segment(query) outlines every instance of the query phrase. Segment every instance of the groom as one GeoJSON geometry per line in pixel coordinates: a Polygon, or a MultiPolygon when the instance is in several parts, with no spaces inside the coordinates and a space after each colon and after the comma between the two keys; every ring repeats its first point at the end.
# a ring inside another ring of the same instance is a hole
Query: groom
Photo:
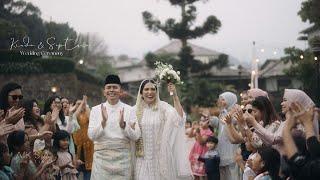
{"type": "Polygon", "coordinates": [[[117,180],[117,179],[121,180],[132,179],[132,164],[130,140],[136,141],[139,138],[141,133],[138,124],[134,122],[130,122],[130,116],[132,116],[132,107],[124,103],[119,100],[121,89],[121,85],[120,78],[116,75],[108,75],[105,80],[104,95],[107,101],[92,108],[90,115],[88,131],[88,135],[91,140],[94,141],[94,151],[91,178],[93,180],[108,179],[117,180]]]}

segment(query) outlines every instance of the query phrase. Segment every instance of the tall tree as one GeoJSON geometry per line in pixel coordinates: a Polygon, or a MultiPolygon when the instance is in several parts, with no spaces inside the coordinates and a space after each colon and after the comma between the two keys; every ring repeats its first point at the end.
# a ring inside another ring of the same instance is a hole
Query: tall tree
{"type": "MultiPolygon", "coordinates": [[[[191,87],[195,87],[199,88],[198,85],[209,84],[207,83],[199,84],[198,79],[190,78],[190,73],[194,73],[203,72],[210,69],[214,64],[214,62],[210,62],[209,64],[204,64],[197,60],[195,60],[192,49],[188,44],[188,40],[200,38],[207,34],[216,34],[221,26],[221,22],[213,15],[209,16],[202,25],[195,25],[196,23],[197,10],[194,4],[200,1],[208,1],[206,0],[168,0],[172,6],[179,7],[181,11],[181,19],[177,20],[170,18],[163,22],[154,17],[151,12],[145,11],[142,13],[144,22],[147,28],[151,31],[156,33],[160,31],[165,33],[170,39],[175,39],[180,40],[182,46],[178,54],[178,58],[174,55],[162,55],[158,56],[150,54],[151,53],[147,54],[146,58],[149,65],[156,60],[161,60],[164,56],[166,57],[165,61],[171,61],[167,63],[169,63],[176,67],[181,73],[181,79],[185,82],[181,89],[182,96],[182,100],[186,108],[187,112],[190,112],[191,106],[201,103],[197,101],[194,101],[195,95],[194,91],[191,87]]],[[[207,102],[204,104],[208,105],[210,103],[207,102]]],[[[213,85],[210,89],[214,88],[213,85]]]]}
{"type": "Polygon", "coordinates": [[[110,56],[108,56],[108,47],[103,37],[98,34],[94,33],[94,34],[89,33],[87,34],[79,34],[77,41],[78,44],[88,44],[89,46],[82,48],[78,49],[78,50],[75,54],[75,59],[79,60],[80,59],[85,59],[85,63],[96,67],[101,62],[105,62],[110,59],[110,56]]]}
{"type": "Polygon", "coordinates": [[[303,2],[302,1],[300,12],[299,10],[298,14],[301,18],[303,22],[309,21],[312,25],[313,24],[319,28],[320,26],[320,1],[318,0],[307,0],[303,2]]]}
{"type": "Polygon", "coordinates": [[[197,66],[197,64],[199,68],[199,62],[195,60],[192,54],[192,49],[188,45],[188,40],[194,39],[202,37],[207,34],[216,34],[222,23],[214,16],[209,16],[201,26],[195,26],[196,16],[196,12],[197,10],[194,4],[195,3],[202,0],[169,0],[172,6],[180,7],[181,11],[181,19],[182,20],[178,21],[172,18],[167,19],[165,23],[162,23],[149,12],[145,11],[142,13],[144,22],[146,26],[150,31],[155,32],[161,31],[165,33],[170,39],[177,39],[181,41],[182,45],[181,50],[179,54],[180,64],[181,69],[180,69],[183,79],[188,79],[189,75],[191,71],[192,67],[197,66]]]}

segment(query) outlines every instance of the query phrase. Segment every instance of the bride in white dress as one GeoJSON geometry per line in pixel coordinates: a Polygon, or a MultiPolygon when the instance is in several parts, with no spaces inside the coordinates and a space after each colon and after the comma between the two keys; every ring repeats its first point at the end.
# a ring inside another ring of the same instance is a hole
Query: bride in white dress
{"type": "Polygon", "coordinates": [[[190,165],[188,158],[188,150],[186,142],[185,131],[184,125],[186,120],[183,110],[176,92],[175,86],[169,82],[168,87],[168,91],[173,92],[174,107],[163,101],[160,101],[158,88],[156,84],[153,80],[144,80],[141,84],[139,90],[136,104],[133,109],[132,118],[136,118],[141,131],[141,136],[135,145],[136,149],[135,174],[135,179],[140,180],[165,180],[192,179],[190,165]]]}

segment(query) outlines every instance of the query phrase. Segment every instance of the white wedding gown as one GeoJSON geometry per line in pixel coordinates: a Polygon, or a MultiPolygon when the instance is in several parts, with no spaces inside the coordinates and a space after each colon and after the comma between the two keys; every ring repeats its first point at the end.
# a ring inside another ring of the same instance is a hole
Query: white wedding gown
{"type": "Polygon", "coordinates": [[[135,179],[140,180],[163,180],[188,179],[192,179],[190,165],[188,159],[188,150],[186,142],[184,123],[185,125],[185,117],[181,117],[173,107],[166,102],[160,101],[157,110],[155,110],[149,107],[144,107],[143,114],[141,121],[141,130],[144,147],[144,156],[136,158],[135,175],[135,179]]]}

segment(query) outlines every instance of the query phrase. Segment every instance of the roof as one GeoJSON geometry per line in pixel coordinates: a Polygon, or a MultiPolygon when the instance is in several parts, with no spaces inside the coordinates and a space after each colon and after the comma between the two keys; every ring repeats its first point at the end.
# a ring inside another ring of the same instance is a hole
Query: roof
{"type": "Polygon", "coordinates": [[[285,62],[281,60],[277,60],[273,59],[274,60],[267,60],[262,66],[260,70],[260,76],[263,77],[281,76],[285,76],[286,75],[284,71],[285,69],[289,69],[290,68],[292,64],[291,62],[285,63],[285,62]]]}
{"type": "MultiPolygon", "coordinates": [[[[154,52],[156,54],[177,54],[179,53],[182,46],[182,45],[181,41],[175,40],[176,41],[172,41],[167,45],[159,49],[154,52]]],[[[192,48],[194,57],[195,56],[216,56],[221,54],[222,53],[212,50],[202,47],[189,43],[187,44],[192,48]]]]}
{"type": "MultiPolygon", "coordinates": [[[[219,69],[215,66],[213,66],[210,71],[210,74],[213,76],[240,76],[239,71],[240,73],[239,69],[235,68],[226,67],[221,69],[219,69]]],[[[242,69],[241,72],[241,76],[250,76],[250,72],[248,70],[244,69],[242,69]]]]}
{"type": "Polygon", "coordinates": [[[141,81],[148,78],[152,78],[155,77],[155,71],[146,66],[143,62],[142,62],[135,66],[119,69],[117,69],[117,71],[122,82],[128,83],[130,82],[134,82],[141,81]]]}
{"type": "Polygon", "coordinates": [[[140,65],[138,64],[141,63],[141,60],[140,60],[136,58],[129,58],[127,59],[113,59],[112,62],[112,66],[117,69],[129,67],[140,65]]]}

